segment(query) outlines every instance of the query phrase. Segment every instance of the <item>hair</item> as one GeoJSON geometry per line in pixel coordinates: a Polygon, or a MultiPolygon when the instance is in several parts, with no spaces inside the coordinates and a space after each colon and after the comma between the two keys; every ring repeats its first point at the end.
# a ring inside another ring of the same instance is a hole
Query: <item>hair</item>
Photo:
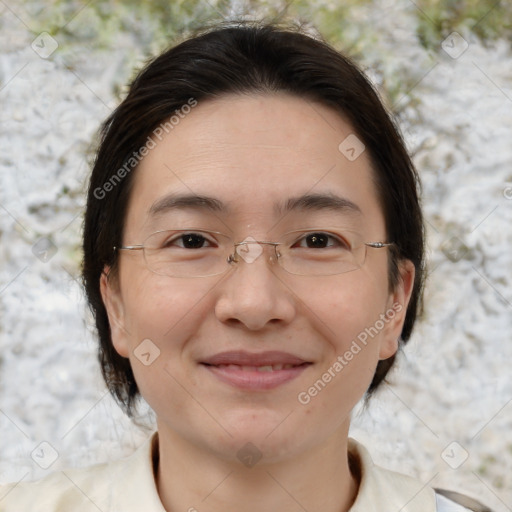
{"type": "MultiPolygon", "coordinates": [[[[365,145],[372,163],[380,204],[384,215],[388,240],[396,244],[389,257],[389,286],[392,291],[400,278],[398,263],[406,258],[415,265],[415,280],[400,340],[405,344],[410,337],[417,315],[421,311],[424,270],[424,226],[418,195],[419,179],[399,131],[368,79],[352,61],[328,44],[297,29],[283,28],[267,23],[238,23],[206,29],[169,49],[149,62],[134,79],[124,100],[102,125],[100,141],[90,179],[84,220],[82,281],[99,336],[99,359],[103,376],[109,390],[128,415],[132,416],[139,391],[128,359],[119,355],[113,346],[109,321],[100,290],[100,277],[106,265],[110,268],[108,279],[116,279],[118,256],[112,247],[122,245],[124,223],[136,167],[132,158],[159,125],[166,122],[192,98],[198,102],[231,94],[271,93],[282,92],[325,105],[344,117],[365,145]]],[[[395,362],[395,355],[379,362],[366,396],[372,395],[395,362]]]]}

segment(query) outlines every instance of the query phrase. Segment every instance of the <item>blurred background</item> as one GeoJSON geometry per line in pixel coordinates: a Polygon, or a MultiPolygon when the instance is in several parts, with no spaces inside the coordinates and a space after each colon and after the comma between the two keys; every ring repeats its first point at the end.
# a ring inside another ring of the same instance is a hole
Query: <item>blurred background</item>
{"type": "Polygon", "coordinates": [[[421,175],[428,237],[428,276],[424,316],[386,384],[365,409],[361,404],[354,413],[352,435],[367,445],[376,463],[417,477],[430,485],[467,492],[500,511],[512,510],[512,125],[512,5],[509,0],[476,0],[226,1],[206,0],[138,2],[134,0],[52,1],[1,0],[0,5],[0,339],[0,481],[29,480],[68,466],[83,466],[129,454],[149,435],[153,416],[144,406],[135,422],[128,420],[107,393],[98,369],[94,328],[80,286],[80,238],[87,180],[99,126],[126,94],[126,84],[149,58],[185,37],[198,27],[237,17],[278,20],[302,25],[313,34],[319,33],[362,65],[395,116],[421,175]]]}

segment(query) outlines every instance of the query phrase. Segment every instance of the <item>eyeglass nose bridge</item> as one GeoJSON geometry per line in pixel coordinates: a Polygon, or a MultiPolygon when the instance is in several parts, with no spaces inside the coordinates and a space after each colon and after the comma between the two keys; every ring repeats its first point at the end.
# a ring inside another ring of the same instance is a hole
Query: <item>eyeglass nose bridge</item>
{"type": "Polygon", "coordinates": [[[278,246],[283,244],[278,242],[264,241],[257,240],[251,237],[248,237],[241,242],[234,243],[234,250],[232,254],[228,256],[227,260],[228,264],[239,263],[241,258],[247,263],[252,263],[262,255],[263,249],[260,245],[269,245],[274,247],[275,253],[275,257],[270,255],[270,262],[277,262],[281,256],[278,250],[278,246]]]}

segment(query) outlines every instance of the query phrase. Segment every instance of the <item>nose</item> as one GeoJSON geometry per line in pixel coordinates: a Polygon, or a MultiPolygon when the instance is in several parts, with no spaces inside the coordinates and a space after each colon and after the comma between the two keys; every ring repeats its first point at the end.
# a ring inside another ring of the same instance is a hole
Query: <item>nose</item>
{"type": "Polygon", "coordinates": [[[233,266],[229,274],[223,281],[215,308],[215,314],[220,321],[227,323],[243,325],[250,330],[260,330],[271,324],[287,324],[293,319],[296,313],[296,308],[294,296],[290,288],[284,283],[275,258],[275,248],[270,244],[260,244],[253,239],[247,239],[237,246],[235,258],[230,260],[233,266]]]}

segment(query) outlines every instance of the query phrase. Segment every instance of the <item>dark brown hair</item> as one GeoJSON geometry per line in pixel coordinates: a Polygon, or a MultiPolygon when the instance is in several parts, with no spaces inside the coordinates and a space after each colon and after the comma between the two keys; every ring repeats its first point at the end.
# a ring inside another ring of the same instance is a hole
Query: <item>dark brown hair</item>
{"type": "MultiPolygon", "coordinates": [[[[322,104],[343,115],[363,142],[371,158],[389,240],[395,242],[396,250],[391,252],[389,271],[390,290],[395,287],[399,278],[397,262],[401,259],[411,259],[416,269],[414,288],[401,335],[402,343],[409,339],[421,302],[424,271],[424,228],[418,197],[418,177],[398,130],[369,81],[353,62],[326,43],[294,29],[282,28],[271,24],[233,23],[228,26],[217,27],[198,34],[173,47],[151,61],[135,78],[125,99],[105,122],[102,128],[100,144],[90,179],[84,223],[83,244],[83,283],[99,336],[99,358],[103,375],[110,391],[128,414],[132,414],[138,390],[128,359],[121,357],[113,347],[109,322],[100,291],[100,277],[105,265],[112,266],[109,278],[116,277],[117,256],[112,247],[121,245],[126,211],[136,166],[133,157],[159,125],[171,119],[191,98],[198,102],[231,93],[264,93],[280,91],[322,104]]],[[[395,360],[394,356],[379,363],[366,396],[371,395],[385,377],[395,360]]]]}

